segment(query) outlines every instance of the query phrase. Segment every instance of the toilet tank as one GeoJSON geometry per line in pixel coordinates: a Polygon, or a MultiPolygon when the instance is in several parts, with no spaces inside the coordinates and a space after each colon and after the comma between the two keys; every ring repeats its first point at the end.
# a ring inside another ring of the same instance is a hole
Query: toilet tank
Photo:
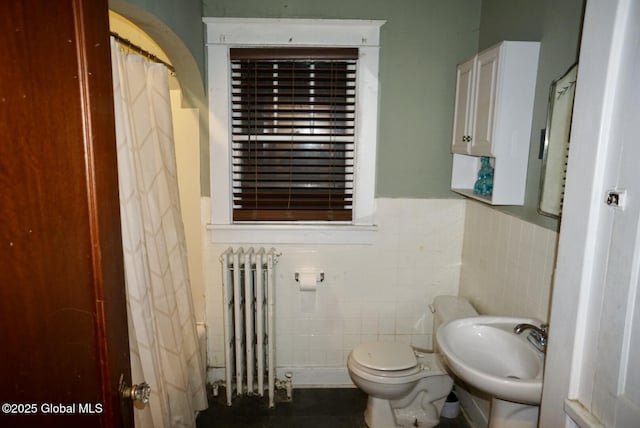
{"type": "Polygon", "coordinates": [[[433,315],[432,348],[434,352],[438,352],[436,337],[436,333],[439,326],[446,322],[460,318],[476,316],[478,314],[471,304],[466,298],[457,296],[437,296],[429,307],[433,315]]]}

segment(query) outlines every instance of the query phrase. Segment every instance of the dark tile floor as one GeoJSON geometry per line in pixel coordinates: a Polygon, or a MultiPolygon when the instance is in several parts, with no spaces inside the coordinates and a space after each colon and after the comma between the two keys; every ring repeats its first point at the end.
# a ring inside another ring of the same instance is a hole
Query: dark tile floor
{"type": "MultiPolygon", "coordinates": [[[[341,389],[295,389],[293,393],[293,400],[289,402],[279,402],[277,398],[275,407],[271,409],[267,408],[267,399],[257,397],[241,397],[234,400],[233,406],[228,407],[225,401],[224,390],[221,391],[218,397],[210,397],[209,409],[199,414],[197,420],[197,428],[301,428],[366,428],[363,417],[363,412],[366,406],[367,396],[359,390],[354,388],[343,388],[341,389]]],[[[456,419],[443,419],[438,427],[445,428],[469,428],[461,413],[456,419]]]]}

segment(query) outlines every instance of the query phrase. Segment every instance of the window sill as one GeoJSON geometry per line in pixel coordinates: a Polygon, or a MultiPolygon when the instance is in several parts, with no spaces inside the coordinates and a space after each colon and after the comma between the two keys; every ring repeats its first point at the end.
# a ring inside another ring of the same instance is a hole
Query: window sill
{"type": "Polygon", "coordinates": [[[371,244],[378,229],[378,225],[359,225],[345,224],[341,225],[307,224],[300,225],[296,224],[207,224],[207,230],[211,231],[211,239],[213,243],[252,244],[347,244],[364,245],[371,244]]]}

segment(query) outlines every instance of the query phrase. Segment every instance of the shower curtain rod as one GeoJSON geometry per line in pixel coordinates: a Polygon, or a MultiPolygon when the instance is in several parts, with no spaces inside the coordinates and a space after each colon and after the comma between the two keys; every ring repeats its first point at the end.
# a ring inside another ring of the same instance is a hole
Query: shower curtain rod
{"type": "Polygon", "coordinates": [[[118,33],[111,31],[110,34],[117,42],[123,45],[146,58],[151,61],[165,65],[171,73],[175,74],[175,68],[170,64],[166,62],[159,58],[155,55],[119,35],[118,33]]]}

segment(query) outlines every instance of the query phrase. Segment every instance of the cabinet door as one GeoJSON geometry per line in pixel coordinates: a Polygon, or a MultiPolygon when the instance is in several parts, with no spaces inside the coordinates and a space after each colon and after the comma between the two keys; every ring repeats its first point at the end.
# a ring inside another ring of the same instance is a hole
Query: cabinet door
{"type": "Polygon", "coordinates": [[[498,73],[499,57],[499,47],[480,53],[477,58],[475,80],[475,117],[473,123],[473,130],[469,153],[474,155],[483,156],[494,156],[492,144],[496,94],[498,73]]]}
{"type": "Polygon", "coordinates": [[[473,85],[474,81],[473,76],[476,59],[475,57],[457,66],[457,72],[456,97],[455,105],[453,131],[452,152],[465,154],[468,152],[469,142],[471,138],[471,131],[473,128],[473,117],[472,110],[474,94],[473,93],[473,85]]]}

